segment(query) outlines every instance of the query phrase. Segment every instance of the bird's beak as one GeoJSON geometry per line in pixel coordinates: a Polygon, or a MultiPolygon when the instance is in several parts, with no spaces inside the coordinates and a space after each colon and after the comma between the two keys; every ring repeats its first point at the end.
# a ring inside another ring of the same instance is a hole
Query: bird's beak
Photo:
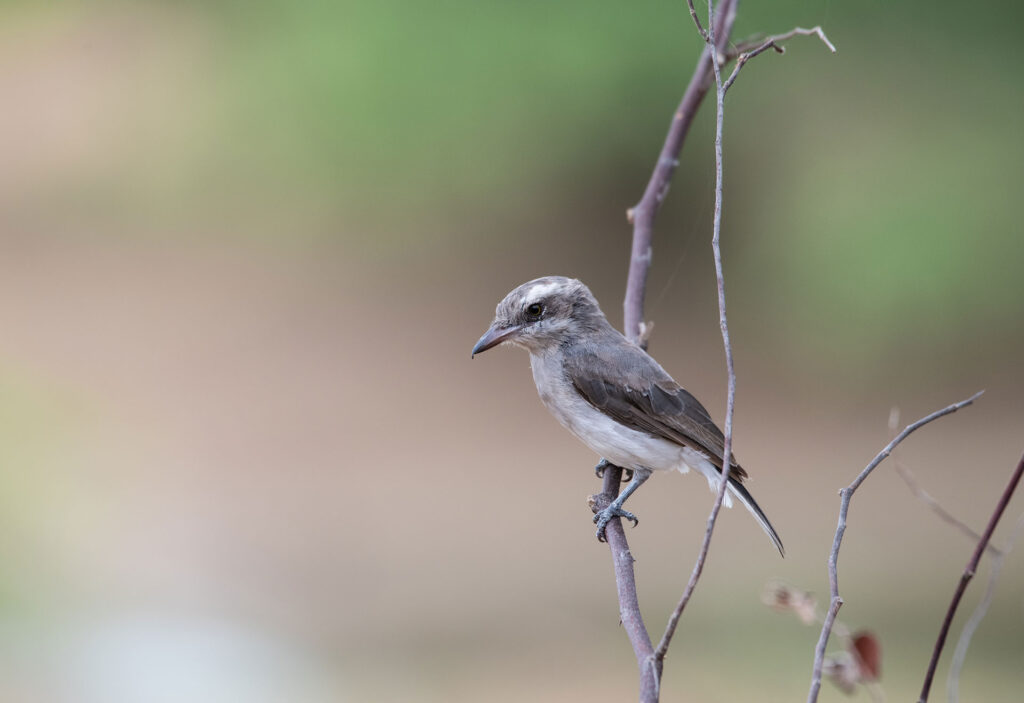
{"type": "Polygon", "coordinates": [[[520,326],[504,326],[496,321],[479,340],[473,348],[470,356],[472,356],[485,351],[507,340],[519,332],[520,326]]]}

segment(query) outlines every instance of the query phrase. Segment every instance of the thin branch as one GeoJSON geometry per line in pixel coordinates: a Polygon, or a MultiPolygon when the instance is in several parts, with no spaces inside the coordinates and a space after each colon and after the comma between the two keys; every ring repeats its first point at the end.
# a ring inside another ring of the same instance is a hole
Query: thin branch
{"type": "MultiPolygon", "coordinates": [[[[628,211],[627,218],[633,226],[632,249],[624,305],[624,335],[633,340],[637,340],[642,319],[647,277],[651,262],[654,220],[668,191],[671,180],[679,163],[679,156],[695,115],[709,88],[712,71],[711,48],[707,45],[703,51],[679,105],[676,109],[656,164],[640,201],[628,211]]],[[[713,23],[718,28],[716,40],[717,52],[722,53],[727,47],[735,17],[737,0],[720,0],[713,23]]]]}
{"type": "Polygon", "coordinates": [[[966,623],[956,646],[947,679],[947,695],[949,703],[956,703],[959,699],[959,685],[960,673],[973,635],[986,615],[994,596],[995,587],[1005,560],[1024,527],[1024,514],[1018,520],[1014,530],[1002,549],[992,558],[989,578],[985,594],[966,623]]]}
{"type": "MultiPolygon", "coordinates": [[[[691,0],[687,0],[690,13],[700,35],[705,41],[705,47],[671,123],[655,167],[639,203],[628,211],[627,218],[633,226],[633,237],[624,304],[624,334],[646,350],[650,327],[643,322],[643,307],[652,254],[653,223],[679,162],[679,156],[694,117],[710,86],[710,75],[714,73],[717,100],[716,143],[716,199],[713,244],[715,255],[720,317],[729,378],[729,389],[725,424],[722,480],[708,522],[703,544],[688,585],[671,618],[657,650],[652,653],[650,639],[639,612],[632,559],[620,520],[616,518],[609,523],[606,535],[614,560],[622,622],[628,633],[637,659],[641,678],[640,701],[650,703],[658,700],[664,657],[680,617],[699,579],[707,554],[715,522],[725,497],[731,453],[733,411],[735,399],[735,375],[725,309],[724,282],[720,246],[722,194],[722,132],[724,95],[728,87],[722,81],[721,70],[736,14],[737,0],[720,0],[716,11],[712,0],[708,0],[708,27],[705,32],[691,0]]],[[[621,471],[615,466],[606,469],[603,499],[612,500],[618,494],[621,471]]]]}
{"type": "Polygon", "coordinates": [[[823,41],[832,53],[836,53],[837,49],[825,35],[823,29],[819,26],[810,29],[796,28],[786,33],[767,36],[763,34],[757,34],[740,41],[729,47],[725,54],[726,61],[734,60],[741,54],[750,52],[767,43],[780,43],[799,35],[803,36],[816,35],[823,41]]]}
{"type": "Polygon", "coordinates": [[[836,49],[819,25],[810,29],[796,28],[785,33],[768,37],[755,47],[738,53],[733,71],[725,83],[723,93],[728,91],[735,81],[746,62],[769,49],[773,49],[777,53],[781,54],[785,53],[785,47],[780,44],[798,35],[803,36],[816,35],[832,53],[836,53],[836,49]]]}
{"type": "Polygon", "coordinates": [[[828,569],[831,600],[816,648],[808,699],[808,703],[816,703],[820,689],[823,664],[829,637],[838,612],[843,602],[839,594],[838,586],[837,565],[838,555],[846,527],[847,514],[852,496],[871,473],[906,437],[921,427],[937,419],[954,412],[973,403],[984,391],[980,391],[967,399],[953,404],[920,419],[904,428],[861,472],[850,485],[840,490],[841,499],[838,522],[831,551],[828,560],[828,569]]]}
{"type": "Polygon", "coordinates": [[[992,535],[1024,472],[1024,457],[1023,455],[999,500],[984,532],[963,572],[941,627],[925,677],[918,703],[923,703],[927,701],[937,665],[953,618],[968,584],[976,571],[985,548],[992,535]]]}
{"type": "MultiPolygon", "coordinates": [[[[892,458],[896,472],[905,482],[912,493],[927,506],[941,519],[956,528],[975,542],[981,539],[981,535],[946,509],[941,503],[921,487],[912,471],[902,463],[894,451],[892,458]]],[[[899,420],[899,409],[894,407],[890,414],[889,430],[891,434],[895,435],[899,420]]],[[[1003,553],[999,548],[990,543],[986,548],[994,557],[1003,553]]]]}
{"type": "MultiPolygon", "coordinates": [[[[712,64],[716,87],[716,125],[715,138],[716,180],[712,243],[716,273],[720,324],[726,360],[728,380],[727,404],[725,421],[721,479],[714,503],[708,518],[702,544],[688,583],[667,624],[666,629],[655,653],[655,660],[660,663],[664,659],[680,618],[694,591],[705,564],[715,524],[726,494],[731,458],[732,424],[735,399],[736,380],[732,350],[727,321],[724,285],[724,276],[720,244],[723,189],[723,161],[722,138],[724,118],[724,88],[717,52],[712,64]]],[[[709,50],[717,45],[712,8],[712,0],[708,0],[709,21],[706,35],[697,21],[697,28],[705,37],[709,50]]]]}
{"type": "Polygon", "coordinates": [[[709,35],[702,25],[695,9],[693,0],[687,0],[688,7],[691,17],[695,24],[700,35],[705,42],[706,43],[710,42],[709,35]]]}
{"type": "MultiPolygon", "coordinates": [[[[712,71],[712,45],[704,49],[671,123],[656,165],[639,203],[628,214],[633,226],[633,238],[624,305],[624,334],[646,350],[649,325],[643,322],[643,309],[648,271],[651,263],[653,223],[678,164],[678,158],[694,117],[708,89],[708,78],[712,71]]],[[[613,557],[620,608],[620,616],[631,642],[640,672],[640,701],[650,703],[658,701],[664,652],[668,645],[663,637],[664,648],[659,645],[660,656],[655,655],[639,609],[632,559],[620,519],[615,517],[607,526],[606,537],[613,557]]],[[[735,18],[737,0],[721,0],[716,13],[709,15],[709,23],[719,28],[716,53],[727,46],[735,18]]],[[[618,467],[606,468],[603,493],[611,501],[618,494],[621,471],[618,467]]],[[[688,589],[691,594],[697,580],[692,576],[688,589]]]]}

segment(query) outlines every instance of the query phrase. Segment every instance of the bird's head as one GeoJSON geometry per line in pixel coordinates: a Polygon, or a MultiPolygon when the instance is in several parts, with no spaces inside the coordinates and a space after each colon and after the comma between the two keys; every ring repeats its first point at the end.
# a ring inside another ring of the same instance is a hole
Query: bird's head
{"type": "Polygon", "coordinates": [[[547,350],[608,323],[590,290],[579,280],[558,276],[548,276],[527,282],[512,290],[497,306],[494,321],[472,350],[474,355],[506,342],[525,348],[532,353],[547,350]]]}

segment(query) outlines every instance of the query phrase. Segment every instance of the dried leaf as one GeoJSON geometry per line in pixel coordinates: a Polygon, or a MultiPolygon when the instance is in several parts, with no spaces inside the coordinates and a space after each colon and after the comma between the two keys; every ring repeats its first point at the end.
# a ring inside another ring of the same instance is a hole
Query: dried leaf
{"type": "Polygon", "coordinates": [[[880,679],[881,663],[881,657],[880,644],[875,636],[867,631],[861,631],[852,635],[851,650],[858,660],[861,670],[861,678],[865,681],[876,681],[880,679]]]}
{"type": "Polygon", "coordinates": [[[810,592],[795,588],[779,581],[767,583],[762,595],[762,602],[774,610],[781,612],[793,612],[806,625],[813,624],[818,618],[816,597],[810,592]]]}
{"type": "Polygon", "coordinates": [[[837,686],[840,690],[848,695],[854,693],[857,683],[861,683],[861,672],[855,657],[848,652],[844,651],[830,657],[826,657],[823,663],[822,670],[823,674],[837,686]]]}

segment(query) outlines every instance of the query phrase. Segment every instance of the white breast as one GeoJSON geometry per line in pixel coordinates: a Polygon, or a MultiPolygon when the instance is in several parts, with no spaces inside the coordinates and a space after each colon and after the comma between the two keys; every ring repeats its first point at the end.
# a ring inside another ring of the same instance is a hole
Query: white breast
{"type": "Polygon", "coordinates": [[[720,474],[714,465],[702,453],[674,442],[626,427],[592,406],[582,397],[565,376],[557,353],[531,354],[531,365],[536,386],[542,402],[561,424],[597,454],[610,462],[623,468],[634,469],[643,468],[662,471],[677,470],[684,473],[693,468],[705,476],[713,490],[717,487],[720,474]]]}

